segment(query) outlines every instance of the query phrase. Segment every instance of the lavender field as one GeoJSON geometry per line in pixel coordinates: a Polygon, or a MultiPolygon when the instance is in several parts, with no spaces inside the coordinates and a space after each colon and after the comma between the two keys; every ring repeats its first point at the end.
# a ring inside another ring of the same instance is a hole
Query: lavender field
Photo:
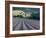
{"type": "Polygon", "coordinates": [[[13,14],[12,12],[13,19],[12,17],[13,21],[12,19],[13,25],[13,31],[18,30],[39,30],[40,28],[40,8],[32,8],[20,7],[13,7],[13,12],[12,10],[13,14]]]}
{"type": "Polygon", "coordinates": [[[39,30],[40,28],[40,20],[36,20],[32,19],[21,18],[13,17],[13,31],[18,30],[39,30]]]}

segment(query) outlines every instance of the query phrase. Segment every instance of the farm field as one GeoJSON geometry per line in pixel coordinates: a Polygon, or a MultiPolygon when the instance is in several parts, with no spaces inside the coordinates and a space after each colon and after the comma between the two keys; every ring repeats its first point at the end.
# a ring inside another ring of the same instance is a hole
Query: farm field
{"type": "Polygon", "coordinates": [[[12,19],[13,23],[13,31],[20,30],[39,30],[40,28],[40,20],[29,19],[23,18],[13,17],[13,21],[12,19]]]}

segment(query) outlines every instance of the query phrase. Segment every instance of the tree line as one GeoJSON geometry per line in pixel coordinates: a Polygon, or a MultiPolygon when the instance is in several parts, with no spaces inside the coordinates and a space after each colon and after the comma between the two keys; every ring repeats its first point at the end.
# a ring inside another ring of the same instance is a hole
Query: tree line
{"type": "MultiPolygon", "coordinates": [[[[17,17],[29,19],[33,19],[40,20],[40,13],[36,13],[32,12],[33,13],[29,15],[31,16],[27,17],[23,17],[23,15],[18,15],[13,17],[17,17]]],[[[26,16],[26,14],[24,15],[26,16]]]]}

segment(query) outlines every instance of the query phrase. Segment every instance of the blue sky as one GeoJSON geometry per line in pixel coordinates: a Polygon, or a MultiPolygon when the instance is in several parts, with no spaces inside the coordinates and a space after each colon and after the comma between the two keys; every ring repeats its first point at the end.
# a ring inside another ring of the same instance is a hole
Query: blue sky
{"type": "Polygon", "coordinates": [[[13,7],[13,10],[21,10],[27,13],[28,12],[32,13],[30,12],[39,13],[40,13],[40,8],[31,8],[19,7],[13,7]]]}

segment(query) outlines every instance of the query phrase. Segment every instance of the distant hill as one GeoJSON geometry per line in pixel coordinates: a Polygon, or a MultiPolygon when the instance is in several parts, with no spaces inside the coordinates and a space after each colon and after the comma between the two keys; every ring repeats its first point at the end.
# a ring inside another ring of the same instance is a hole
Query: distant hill
{"type": "Polygon", "coordinates": [[[13,12],[13,16],[22,15],[23,17],[27,17],[31,15],[31,13],[27,13],[21,10],[14,10],[13,12]]]}

